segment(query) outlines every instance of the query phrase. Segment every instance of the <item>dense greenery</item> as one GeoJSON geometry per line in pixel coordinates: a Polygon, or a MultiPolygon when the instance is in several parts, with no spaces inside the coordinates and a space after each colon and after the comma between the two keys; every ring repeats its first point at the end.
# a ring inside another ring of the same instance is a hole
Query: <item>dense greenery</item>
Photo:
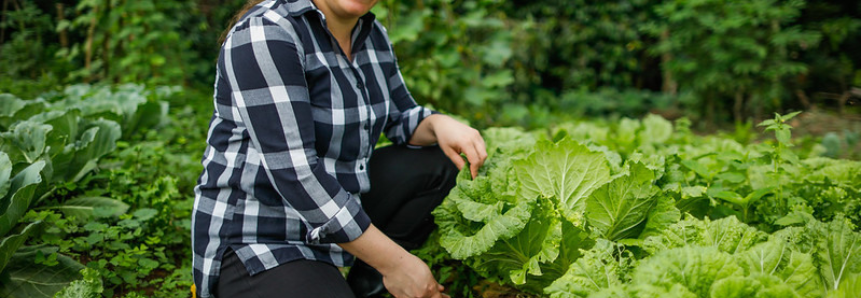
{"type": "MultiPolygon", "coordinates": [[[[726,120],[762,119],[775,110],[823,107],[841,111],[853,102],[852,86],[861,86],[861,5],[854,1],[836,0],[808,2],[802,0],[710,1],[641,0],[575,1],[424,0],[420,1],[382,0],[374,11],[389,30],[409,87],[420,102],[462,115],[481,126],[514,124],[542,127],[570,114],[640,116],[654,108],[670,113],[681,109],[697,123],[722,123],[726,120]],[[589,100],[590,92],[599,92],[606,101],[589,100]]],[[[211,83],[218,36],[243,0],[150,1],[66,0],[52,3],[17,0],[4,1],[0,35],[3,91],[18,91],[21,79],[41,81],[46,86],[99,81],[118,83],[176,84],[207,88],[211,83]]]]}
{"type": "MultiPolygon", "coordinates": [[[[861,131],[853,105],[861,95],[861,4],[855,1],[750,0],[614,0],[602,1],[564,0],[381,0],[373,12],[387,26],[407,84],[419,103],[450,113],[483,130],[491,157],[475,181],[462,174],[456,189],[435,213],[441,228],[417,254],[428,262],[455,298],[510,293],[559,297],[634,297],[672,295],[683,297],[858,297],[861,280],[858,245],[861,208],[859,163],[835,158],[861,158],[861,131]],[[694,131],[734,125],[734,132],[702,136],[694,131]],[[753,126],[771,115],[796,110],[816,112],[777,117],[753,126]],[[578,168],[590,176],[559,175],[578,168]],[[846,256],[844,272],[835,270],[839,257],[846,256]],[[839,112],[843,119],[819,117],[839,112]],[[717,243],[721,235],[733,241],[717,243]]],[[[247,0],[62,0],[58,1],[3,0],[0,22],[0,209],[0,297],[188,297],[190,285],[190,214],[211,108],[212,81],[220,34],[232,16],[247,0]]]]}
{"type": "Polygon", "coordinates": [[[200,169],[196,154],[204,145],[200,128],[206,125],[188,102],[168,115],[168,97],[176,102],[187,99],[169,88],[146,89],[140,86],[94,87],[75,85],[58,92],[46,93],[35,99],[20,99],[8,94],[3,95],[2,133],[0,139],[0,189],[5,190],[0,203],[1,232],[3,258],[0,267],[0,297],[49,297],[73,281],[60,297],[90,297],[80,293],[103,294],[107,296],[139,295],[165,297],[185,297],[190,284],[189,267],[191,188],[200,169]]]}
{"type": "Polygon", "coordinates": [[[600,126],[590,123],[577,123],[529,133],[510,128],[485,130],[491,156],[475,180],[464,170],[455,188],[434,214],[440,227],[440,245],[485,277],[535,293],[561,297],[654,297],[672,294],[676,297],[751,297],[768,292],[769,297],[853,297],[861,294],[852,284],[861,272],[861,233],[857,232],[861,219],[861,163],[820,157],[821,151],[793,151],[789,121],[795,114],[764,121],[761,126],[775,135],[774,141],[745,145],[726,138],[693,136],[684,122],[675,126],[657,116],[600,126]],[[732,254],[751,258],[748,264],[724,265],[732,254]],[[708,275],[733,265],[737,270],[714,277],[708,275]],[[664,270],[680,270],[677,276],[654,273],[664,270]],[[755,264],[764,275],[748,274],[755,264]],[[736,278],[723,285],[718,281],[730,277],[736,278]],[[785,282],[791,285],[786,290],[777,286],[785,282]],[[794,243],[785,247],[787,237],[794,243]],[[745,276],[738,276],[745,265],[745,276]]]}

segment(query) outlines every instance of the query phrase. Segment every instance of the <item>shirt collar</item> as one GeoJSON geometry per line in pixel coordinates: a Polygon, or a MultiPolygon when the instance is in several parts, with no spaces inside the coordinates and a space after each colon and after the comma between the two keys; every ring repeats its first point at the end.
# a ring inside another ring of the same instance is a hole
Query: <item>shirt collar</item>
{"type": "MultiPolygon", "coordinates": [[[[286,5],[287,11],[293,14],[297,15],[301,15],[311,11],[319,11],[315,4],[310,0],[282,0],[280,1],[286,5]]],[[[360,20],[367,24],[372,24],[375,19],[375,15],[371,12],[369,12],[361,17],[360,16],[360,20]]]]}
{"type": "Polygon", "coordinates": [[[290,14],[300,15],[312,11],[317,10],[313,3],[309,0],[280,0],[285,6],[287,10],[290,14]]]}

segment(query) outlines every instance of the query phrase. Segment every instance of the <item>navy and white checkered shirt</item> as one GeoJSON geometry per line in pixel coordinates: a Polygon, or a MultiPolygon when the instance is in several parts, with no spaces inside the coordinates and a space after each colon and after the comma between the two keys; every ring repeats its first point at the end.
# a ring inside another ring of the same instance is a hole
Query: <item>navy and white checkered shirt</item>
{"type": "Polygon", "coordinates": [[[268,0],[256,6],[237,23],[226,38],[218,60],[214,99],[215,109],[208,133],[207,146],[203,159],[204,170],[199,179],[192,218],[193,274],[199,297],[211,297],[214,285],[218,280],[222,257],[226,249],[232,249],[252,275],[297,259],[317,260],[339,266],[349,266],[354,258],[335,244],[352,241],[361,235],[371,222],[360,206],[359,194],[370,190],[366,165],[382,131],[395,144],[406,144],[421,120],[433,112],[417,105],[405,87],[385,30],[370,13],[361,17],[352,33],[353,61],[347,58],[327,29],[323,14],[308,0],[268,0]]]}

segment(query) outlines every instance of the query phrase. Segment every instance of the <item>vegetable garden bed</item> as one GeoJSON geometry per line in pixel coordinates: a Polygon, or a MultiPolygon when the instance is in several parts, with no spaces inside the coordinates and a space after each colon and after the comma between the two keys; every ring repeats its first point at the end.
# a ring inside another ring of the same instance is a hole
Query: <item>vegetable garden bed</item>
{"type": "MultiPolygon", "coordinates": [[[[483,131],[490,156],[476,180],[461,172],[457,186],[434,213],[439,229],[416,254],[429,263],[452,297],[854,297],[861,297],[861,162],[823,157],[828,152],[815,142],[793,146],[789,115],[765,121],[762,126],[772,138],[748,145],[749,136],[695,135],[685,119],[672,123],[655,115],[637,120],[571,122],[533,131],[510,128],[490,128],[483,131]]],[[[209,106],[208,99],[190,104],[180,98],[168,113],[169,89],[148,90],[137,86],[102,87],[75,86],[31,100],[0,94],[0,255],[0,297],[188,297],[190,293],[190,208],[208,114],[198,111],[209,106]]]]}
{"type": "Polygon", "coordinates": [[[861,162],[810,156],[791,150],[790,127],[785,123],[795,114],[768,120],[760,124],[777,136],[773,141],[749,145],[714,136],[699,137],[690,133],[684,123],[674,125],[654,115],[640,121],[627,119],[609,127],[586,123],[564,125],[551,131],[526,132],[511,128],[494,128],[485,131],[490,158],[474,181],[466,172],[460,174],[457,187],[434,213],[440,228],[439,244],[454,258],[462,261],[483,277],[540,296],[565,297],[861,297],[861,192],[861,162]]]}

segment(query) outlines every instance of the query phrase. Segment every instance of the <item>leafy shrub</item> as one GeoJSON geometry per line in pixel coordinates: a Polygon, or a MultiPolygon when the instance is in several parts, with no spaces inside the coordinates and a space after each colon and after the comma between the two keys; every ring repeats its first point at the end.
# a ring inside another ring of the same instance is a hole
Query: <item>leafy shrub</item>
{"type": "Polygon", "coordinates": [[[49,297],[79,277],[84,266],[67,256],[56,253],[62,248],[43,242],[28,243],[28,238],[61,228],[60,222],[48,219],[50,214],[36,216],[32,214],[32,207],[56,209],[73,220],[85,221],[89,218],[118,216],[128,210],[128,205],[112,198],[84,196],[72,198],[59,197],[96,168],[100,158],[113,151],[124,130],[131,132],[158,125],[167,108],[155,99],[149,100],[141,88],[126,86],[112,90],[108,88],[91,88],[87,86],[73,86],[65,89],[63,95],[50,94],[34,100],[22,100],[8,94],[1,94],[3,107],[0,118],[0,188],[4,191],[0,197],[0,244],[3,252],[0,264],[0,277],[4,281],[0,287],[0,294],[5,297],[49,297]],[[123,130],[118,122],[126,126],[123,130]]]}
{"type": "Polygon", "coordinates": [[[699,95],[701,107],[709,119],[714,119],[713,111],[718,108],[730,108],[718,106],[723,102],[733,102],[732,110],[736,121],[746,119],[745,110],[756,110],[756,118],[761,118],[763,109],[778,110],[787,92],[782,83],[787,77],[807,72],[807,67],[789,55],[790,51],[801,51],[805,46],[817,44],[821,35],[812,31],[804,31],[792,24],[799,15],[806,2],[800,0],[786,1],[765,0],[741,1],[710,0],[706,1],[666,1],[657,6],[656,11],[658,18],[643,26],[644,31],[660,41],[650,49],[653,53],[671,57],[662,63],[662,67],[672,74],[681,89],[689,89],[699,95]]]}

